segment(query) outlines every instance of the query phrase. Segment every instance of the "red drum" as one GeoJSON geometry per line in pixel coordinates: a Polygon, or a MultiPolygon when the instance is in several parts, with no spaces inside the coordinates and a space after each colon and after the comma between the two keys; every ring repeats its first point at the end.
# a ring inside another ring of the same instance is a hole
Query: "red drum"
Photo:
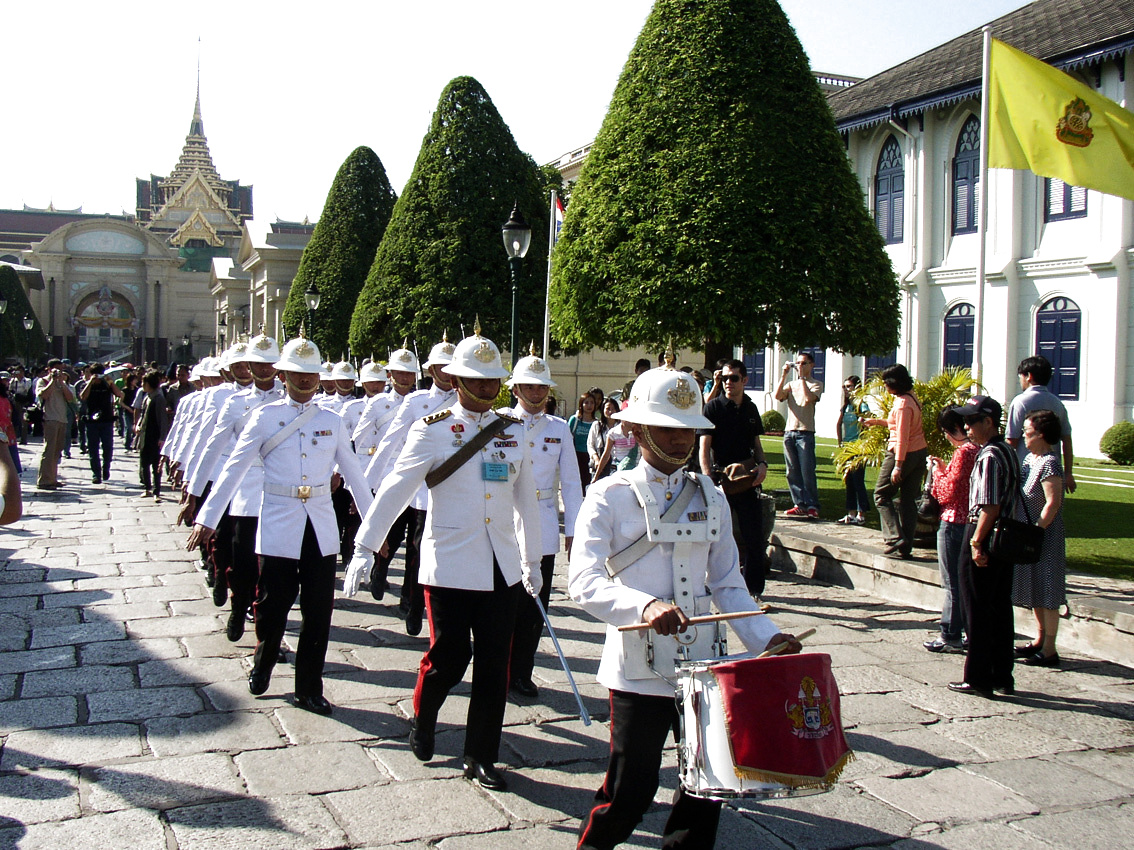
{"type": "Polygon", "coordinates": [[[802,654],[758,659],[748,656],[728,656],[714,660],[682,663],[678,669],[678,700],[681,704],[682,738],[679,753],[682,785],[688,793],[706,798],[775,797],[808,794],[830,790],[853,755],[846,743],[840,721],[839,692],[831,671],[830,657],[825,654],[802,654]]]}

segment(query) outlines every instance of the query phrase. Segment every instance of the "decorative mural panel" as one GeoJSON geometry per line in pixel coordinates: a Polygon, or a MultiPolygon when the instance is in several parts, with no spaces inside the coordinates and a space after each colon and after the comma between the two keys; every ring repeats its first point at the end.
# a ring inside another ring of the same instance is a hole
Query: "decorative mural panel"
{"type": "Polygon", "coordinates": [[[87,274],[105,274],[128,275],[136,275],[141,272],[141,268],[136,266],[89,265],[81,264],[76,264],[71,266],[71,270],[76,273],[87,274]]]}
{"type": "Polygon", "coordinates": [[[75,235],[67,239],[65,245],[67,250],[74,252],[141,255],[145,253],[145,244],[140,240],[123,233],[114,231],[87,231],[75,235]]]}

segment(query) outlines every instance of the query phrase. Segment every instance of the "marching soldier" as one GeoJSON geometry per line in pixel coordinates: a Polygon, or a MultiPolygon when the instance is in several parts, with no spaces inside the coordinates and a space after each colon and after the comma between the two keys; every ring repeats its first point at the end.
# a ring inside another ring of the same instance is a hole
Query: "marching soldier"
{"type": "MultiPolygon", "coordinates": [[[[225,402],[204,450],[204,457],[188,487],[189,508],[195,514],[198,501],[227,461],[243,429],[256,409],[265,404],[283,399],[286,393],[276,380],[275,363],[281,358],[276,340],[261,334],[248,341],[245,359],[254,380],[253,385],[236,392],[225,402]]],[[[229,552],[213,552],[217,562],[226,565],[226,575],[216,577],[216,584],[231,590],[231,608],[225,635],[232,642],[238,641],[244,634],[246,616],[254,597],[259,568],[255,544],[264,481],[263,464],[255,460],[241,481],[226,512],[231,531],[228,537],[229,552]]],[[[215,540],[217,550],[226,545],[219,528],[215,540]]]]}
{"type": "Polygon", "coordinates": [[[343,586],[348,595],[354,595],[373,560],[373,552],[384,547],[389,528],[409,505],[423,482],[429,487],[428,520],[422,546],[420,575],[430,627],[430,645],[421,662],[414,697],[415,716],[410,736],[411,751],[422,762],[433,757],[436,719],[449,690],[460,682],[471,658],[473,662],[472,688],[467,717],[463,765],[464,775],[488,789],[503,790],[507,783],[496,767],[507,693],[508,655],[521,579],[528,585],[539,580],[539,519],[527,448],[519,421],[491,411],[505,376],[496,344],[479,335],[479,326],[475,335],[460,342],[444,372],[456,378],[459,399],[449,407],[413,423],[391,474],[384,479],[357,537],[356,551],[343,586]]]}
{"type": "MultiPolygon", "coordinates": [[[[566,550],[570,556],[573,531],[583,495],[573,440],[565,420],[545,413],[549,390],[557,384],[552,380],[547,362],[533,352],[518,361],[508,382],[520,405],[511,412],[523,422],[524,434],[531,456],[540,516],[541,562],[539,598],[546,612],[549,603],[555,557],[559,547],[559,497],[562,490],[566,550]]],[[[510,677],[510,689],[525,697],[537,697],[538,689],[532,680],[534,658],[545,624],[534,598],[522,597],[519,602],[512,646],[510,677]]]]}
{"type": "MultiPolygon", "coordinates": [[[[679,728],[674,688],[661,677],[673,678],[677,644],[672,636],[686,630],[690,616],[708,613],[709,600],[722,612],[756,611],[757,607],[742,578],[727,502],[708,477],[684,471],[696,443],[696,430],[714,427],[702,414],[701,394],[688,376],[669,367],[645,371],[633,384],[628,407],[614,417],[628,423],[641,451],[641,462],[635,469],[617,473],[589,487],[576,525],[569,572],[569,593],[583,608],[609,625],[597,679],[611,690],[611,752],[605,781],[595,796],[596,805],[581,824],[579,849],[611,848],[629,838],[654,798],[665,739],[679,728]],[[653,632],[618,632],[618,626],[649,622],[653,632]]],[[[664,833],[663,847],[711,847],[715,840],[721,802],[689,795],[679,787],[664,833]]],[[[786,641],[790,653],[801,648],[793,636],[781,634],[767,616],[754,616],[732,621],[735,633],[749,651],[757,652],[786,641]]],[[[711,657],[714,631],[700,626],[690,650],[692,659],[711,657]]]]}
{"type": "MultiPolygon", "coordinates": [[[[445,336],[430,352],[425,368],[434,382],[429,389],[415,391],[407,395],[389,425],[367,470],[368,480],[375,481],[392,472],[393,466],[404,445],[411,425],[419,419],[452,404],[455,399],[451,376],[444,372],[444,367],[452,361],[455,347],[445,336]]],[[[405,566],[398,612],[404,617],[407,635],[416,636],[421,633],[424,610],[424,593],[418,581],[421,543],[425,526],[428,489],[423,483],[406,513],[405,550],[405,566]]],[[[388,556],[382,559],[388,567],[388,556]]],[[[371,591],[376,588],[372,578],[371,591]]]]}
{"type": "Polygon", "coordinates": [[[330,494],[330,479],[336,464],[361,511],[370,508],[371,494],[339,416],[312,402],[319,381],[320,359],[317,346],[300,336],[287,344],[275,366],[284,377],[288,398],[261,406],[253,414],[200,511],[188,544],[190,548],[211,538],[219,520],[249,469],[261,459],[265,481],[255,548],[260,557],[260,572],[254,609],[257,644],[249,680],[249,692],[259,696],[267,690],[292,604],[300,598],[301,626],[295,660],[295,706],[326,716],[333,710],[322,694],[322,678],[333,608],[338,540],[330,494]]]}
{"type": "MultiPolygon", "coordinates": [[[[380,444],[404,402],[414,390],[420,369],[416,353],[404,347],[392,352],[386,368],[387,375],[392,386],[391,390],[370,400],[356,429],[355,434],[363,433],[380,444]]],[[[407,545],[407,563],[410,558],[410,549],[416,533],[412,508],[406,508],[393,524],[389,532],[385,554],[380,554],[369,577],[371,594],[376,600],[381,601],[387,588],[387,577],[389,565],[399,546],[405,541],[407,545]]],[[[383,471],[372,459],[365,471],[372,487],[377,490],[383,471]]]]}

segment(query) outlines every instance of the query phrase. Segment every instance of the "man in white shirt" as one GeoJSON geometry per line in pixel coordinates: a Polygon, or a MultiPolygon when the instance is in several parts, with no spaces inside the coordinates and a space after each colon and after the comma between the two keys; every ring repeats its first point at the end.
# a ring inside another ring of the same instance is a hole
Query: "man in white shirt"
{"type": "Polygon", "coordinates": [[[823,383],[813,378],[814,358],[809,352],[799,352],[794,361],[785,364],[774,394],[777,401],[787,401],[788,413],[783,441],[786,474],[794,505],[785,512],[786,516],[819,519],[819,501],[816,471],[815,436],[815,409],[823,391],[823,383]],[[787,381],[793,368],[798,371],[798,379],[787,381]]]}

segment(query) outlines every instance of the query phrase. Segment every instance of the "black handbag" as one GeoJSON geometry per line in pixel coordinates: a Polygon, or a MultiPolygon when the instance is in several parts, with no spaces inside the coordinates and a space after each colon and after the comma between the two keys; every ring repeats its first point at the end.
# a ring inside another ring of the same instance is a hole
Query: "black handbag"
{"type": "Polygon", "coordinates": [[[1027,564],[1039,561],[1043,544],[1045,529],[1033,523],[1021,488],[1018,483],[1017,490],[1028,522],[1020,521],[1002,513],[995,521],[987,543],[987,550],[990,557],[1012,564],[1027,564]]]}

